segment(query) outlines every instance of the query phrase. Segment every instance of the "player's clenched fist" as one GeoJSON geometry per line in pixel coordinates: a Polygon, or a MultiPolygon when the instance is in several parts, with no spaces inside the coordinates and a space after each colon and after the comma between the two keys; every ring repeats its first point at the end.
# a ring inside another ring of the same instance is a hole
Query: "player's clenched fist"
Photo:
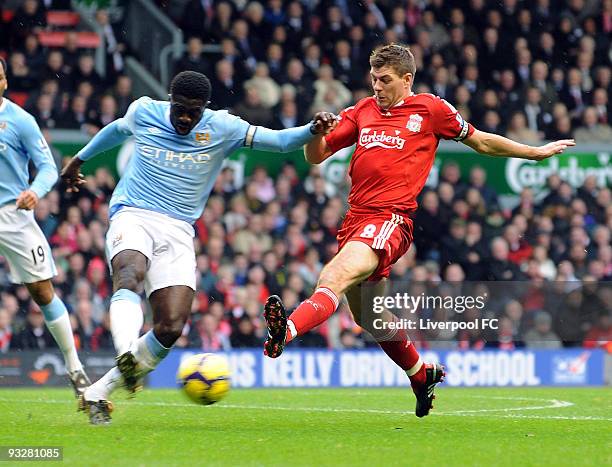
{"type": "Polygon", "coordinates": [[[311,131],[315,134],[321,134],[325,135],[331,132],[337,126],[338,122],[338,117],[334,114],[330,112],[319,112],[314,115],[312,123],[311,131]]]}
{"type": "Polygon", "coordinates": [[[16,204],[18,209],[31,210],[35,208],[38,202],[38,197],[34,191],[30,190],[22,191],[16,200],[16,204]]]}
{"type": "Polygon", "coordinates": [[[66,183],[68,192],[79,192],[79,186],[86,183],[84,176],[80,171],[80,166],[82,165],[83,161],[77,157],[73,157],[67,165],[63,169],[60,175],[63,181],[66,183]]]}

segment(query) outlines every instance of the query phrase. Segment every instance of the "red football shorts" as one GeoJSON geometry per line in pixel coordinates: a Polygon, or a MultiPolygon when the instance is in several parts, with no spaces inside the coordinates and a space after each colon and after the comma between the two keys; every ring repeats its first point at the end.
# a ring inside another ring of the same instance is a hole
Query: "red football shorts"
{"type": "Polygon", "coordinates": [[[389,276],[392,265],[408,251],[413,239],[413,223],[410,217],[391,212],[357,213],[349,210],[337,235],[338,245],[338,251],[350,241],[360,241],[371,247],[379,255],[379,265],[372,275],[366,280],[370,281],[376,281],[389,276]]]}

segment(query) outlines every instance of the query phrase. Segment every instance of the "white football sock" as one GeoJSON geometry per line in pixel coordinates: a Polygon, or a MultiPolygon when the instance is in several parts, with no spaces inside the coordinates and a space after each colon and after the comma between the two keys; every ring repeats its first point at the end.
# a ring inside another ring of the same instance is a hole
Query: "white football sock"
{"type": "Polygon", "coordinates": [[[69,373],[82,369],[82,365],[78,356],[74,341],[74,338],[70,321],[68,314],[64,313],[58,318],[52,321],[46,323],[47,327],[57,343],[64,357],[66,368],[69,373]]]}
{"type": "Polygon", "coordinates": [[[118,367],[114,367],[106,373],[103,377],[86,389],[84,394],[85,400],[91,401],[108,400],[112,392],[122,385],[122,377],[118,367]]]}
{"type": "Polygon", "coordinates": [[[134,342],[138,339],[144,320],[143,312],[140,303],[141,299],[137,294],[126,289],[121,289],[113,294],[109,311],[111,324],[111,331],[117,355],[121,355],[130,349],[134,342]]]}

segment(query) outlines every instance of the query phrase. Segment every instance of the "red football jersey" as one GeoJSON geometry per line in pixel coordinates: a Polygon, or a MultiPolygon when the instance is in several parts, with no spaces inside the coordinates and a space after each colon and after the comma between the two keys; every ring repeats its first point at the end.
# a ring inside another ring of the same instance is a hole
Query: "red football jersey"
{"type": "Polygon", "coordinates": [[[408,97],[401,103],[386,111],[381,110],[373,97],[363,98],[356,105],[341,111],[339,123],[335,130],[325,137],[328,145],[334,152],[357,143],[349,168],[349,174],[353,183],[348,200],[352,208],[378,209],[409,213],[417,208],[416,198],[424,186],[434,161],[436,149],[441,138],[460,141],[473,134],[474,128],[464,120],[454,107],[444,100],[431,94],[416,94],[408,97]]]}

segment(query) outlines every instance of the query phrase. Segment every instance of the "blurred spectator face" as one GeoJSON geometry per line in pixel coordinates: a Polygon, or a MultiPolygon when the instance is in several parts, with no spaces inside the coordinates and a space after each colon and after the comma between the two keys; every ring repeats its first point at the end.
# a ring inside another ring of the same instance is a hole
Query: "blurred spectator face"
{"type": "Polygon", "coordinates": [[[568,111],[566,106],[562,103],[556,103],[553,107],[553,117],[555,118],[559,118],[564,116],[568,116],[568,111]]]}
{"type": "Polygon", "coordinates": [[[548,71],[548,67],[544,62],[540,61],[536,61],[532,66],[532,75],[534,80],[543,81],[547,79],[548,71]]]}
{"type": "Polygon", "coordinates": [[[470,180],[471,184],[475,187],[480,188],[484,186],[486,182],[486,172],[480,167],[473,167],[470,173],[470,180]]]}
{"type": "Polygon", "coordinates": [[[269,69],[267,65],[268,64],[263,63],[259,62],[261,63],[258,63],[255,69],[255,76],[261,78],[268,78],[269,76],[269,69]]]}
{"type": "Polygon", "coordinates": [[[37,36],[33,34],[29,34],[31,35],[26,36],[25,43],[25,48],[26,52],[30,54],[35,53],[39,46],[39,42],[37,36]]]}
{"type": "Polygon", "coordinates": [[[88,81],[82,81],[78,86],[77,90],[77,94],[83,97],[87,100],[89,100],[93,94],[94,90],[93,85],[88,81]]]}
{"type": "Polygon", "coordinates": [[[77,95],[72,99],[71,109],[75,115],[84,115],[86,111],[86,101],[84,97],[82,96],[77,95]]]}
{"type": "Polygon", "coordinates": [[[586,252],[584,248],[584,245],[580,244],[575,244],[571,246],[569,256],[571,261],[575,263],[583,263],[586,258],[586,252]]]}
{"type": "Polygon", "coordinates": [[[92,320],[92,310],[91,303],[87,300],[79,300],[76,308],[76,312],[80,323],[85,324],[89,324],[92,320]]]}
{"type": "Polygon", "coordinates": [[[42,114],[46,114],[51,113],[53,105],[52,98],[49,94],[43,94],[38,98],[37,103],[37,107],[38,111],[42,114]]]}
{"type": "Polygon", "coordinates": [[[10,67],[14,74],[19,70],[26,69],[27,71],[25,56],[22,52],[15,52],[11,54],[9,61],[10,67]]]}
{"type": "Polygon", "coordinates": [[[202,53],[203,47],[203,45],[201,39],[197,37],[192,37],[188,40],[187,45],[187,51],[190,57],[200,57],[202,53]]]}
{"type": "Polygon", "coordinates": [[[593,63],[593,53],[589,52],[591,53],[581,53],[578,55],[577,64],[579,68],[583,70],[591,68],[593,63]]]}
{"type": "Polygon", "coordinates": [[[562,181],[559,186],[559,190],[558,191],[560,196],[566,200],[567,200],[571,199],[573,192],[573,190],[571,186],[566,182],[562,181]]]}
{"type": "Polygon", "coordinates": [[[517,243],[520,239],[520,237],[518,229],[513,225],[508,225],[504,231],[504,237],[509,244],[512,245],[517,243]]]}
{"type": "Polygon", "coordinates": [[[449,206],[451,204],[454,198],[454,189],[451,184],[446,182],[441,182],[438,187],[438,194],[441,201],[449,206]]]}
{"type": "Polygon", "coordinates": [[[442,171],[442,175],[443,179],[449,183],[454,184],[458,183],[461,175],[460,170],[458,165],[454,163],[448,163],[444,165],[442,171]]]}
{"type": "Polygon", "coordinates": [[[551,317],[547,312],[541,311],[536,314],[536,316],[534,320],[535,326],[536,331],[543,335],[548,334],[551,330],[551,317]]]}
{"type": "Polygon", "coordinates": [[[47,64],[51,70],[56,71],[60,71],[63,65],[63,55],[58,51],[53,51],[48,54],[47,64]]]}
{"type": "Polygon", "coordinates": [[[470,92],[469,91],[465,86],[461,85],[456,88],[455,93],[455,101],[459,107],[459,105],[464,105],[468,104],[471,98],[470,92]]]}
{"type": "Polygon", "coordinates": [[[272,36],[272,40],[280,44],[284,44],[286,42],[287,38],[287,34],[286,30],[283,26],[279,25],[274,28],[272,36]]]}
{"type": "Polygon", "coordinates": [[[594,127],[598,122],[597,110],[593,107],[587,107],[584,112],[583,117],[583,125],[589,128],[594,127]]]}
{"type": "Polygon", "coordinates": [[[48,200],[45,198],[41,198],[43,199],[40,199],[36,206],[34,210],[35,218],[40,221],[47,219],[50,213],[50,209],[48,200]]]}
{"type": "Polygon", "coordinates": [[[118,95],[122,97],[127,97],[131,95],[132,91],[132,81],[130,77],[126,75],[122,75],[118,77],[115,89],[118,95]]]}
{"type": "MultiPolygon", "coordinates": [[[[405,11],[403,7],[395,7],[392,12],[392,23],[395,25],[400,25],[405,26],[406,18],[405,11]]],[[[430,26],[433,22],[433,14],[429,11],[425,11],[423,14],[422,20],[425,25],[430,26]]]]}
{"type": "Polygon", "coordinates": [[[297,81],[301,80],[302,76],[303,76],[304,70],[303,66],[300,60],[296,59],[292,59],[287,66],[287,73],[289,77],[292,81],[297,81]]]}
{"type": "Polygon", "coordinates": [[[438,197],[435,192],[429,191],[424,194],[423,199],[421,205],[424,210],[430,213],[436,215],[438,208],[438,197]]]}
{"type": "Polygon", "coordinates": [[[93,245],[93,240],[91,235],[89,231],[83,228],[77,235],[77,243],[80,251],[85,252],[89,252],[93,245]]]}
{"type": "Polygon", "coordinates": [[[221,81],[225,81],[233,79],[234,69],[232,63],[224,59],[217,62],[216,68],[216,72],[217,78],[221,81]]]}
{"type": "Polygon", "coordinates": [[[25,0],[23,4],[23,8],[25,13],[28,15],[34,15],[38,9],[38,0],[25,0]]]}
{"type": "Polygon", "coordinates": [[[445,280],[451,282],[461,282],[465,279],[465,275],[461,266],[457,264],[452,264],[447,267],[445,274],[445,280]]]}
{"type": "Polygon", "coordinates": [[[104,9],[98,9],[95,15],[95,18],[97,22],[100,26],[105,26],[109,24],[109,18],[108,11],[104,9]]]}
{"type": "Polygon", "coordinates": [[[256,24],[260,24],[263,19],[264,15],[264,11],[263,7],[260,2],[253,1],[248,4],[245,10],[245,15],[248,20],[256,24]]]}
{"type": "Polygon", "coordinates": [[[272,43],[268,48],[267,53],[267,57],[269,60],[274,62],[281,61],[283,56],[283,52],[282,47],[278,44],[272,43]]]}
{"type": "Polygon", "coordinates": [[[486,108],[490,109],[494,109],[498,108],[499,104],[498,98],[496,93],[492,90],[486,90],[483,95],[483,104],[486,108]]]}
{"type": "Polygon", "coordinates": [[[485,30],[484,37],[484,41],[486,45],[492,49],[496,47],[498,42],[498,30],[493,28],[488,28],[485,30]]]}
{"type": "Polygon", "coordinates": [[[593,105],[598,106],[607,106],[608,102],[608,95],[606,90],[602,88],[596,88],[593,94],[593,105]]]}
{"type": "Polygon", "coordinates": [[[333,70],[331,66],[327,65],[323,65],[319,68],[318,77],[321,81],[331,81],[334,79],[333,70]]]}
{"type": "Polygon", "coordinates": [[[515,76],[512,70],[505,70],[501,73],[500,78],[500,83],[503,90],[508,91],[513,90],[515,86],[515,76]]]}
{"type": "Polygon", "coordinates": [[[229,2],[222,1],[217,4],[216,9],[216,15],[220,23],[225,24],[229,22],[231,18],[232,14],[232,7],[229,2]]]}
{"type": "Polygon", "coordinates": [[[593,231],[593,241],[598,245],[602,246],[610,244],[611,235],[609,227],[603,226],[597,226],[593,231]]]}
{"type": "Polygon", "coordinates": [[[506,241],[502,238],[496,237],[492,242],[491,251],[493,258],[499,261],[506,261],[508,257],[508,245],[506,241]]]}
{"type": "Polygon", "coordinates": [[[31,307],[28,313],[27,320],[31,327],[35,329],[40,328],[44,326],[44,318],[42,314],[38,308],[31,307]]]}
{"type": "Polygon", "coordinates": [[[281,113],[284,117],[291,118],[295,118],[297,115],[297,107],[294,101],[287,101],[282,103],[281,113]]]}
{"type": "Polygon", "coordinates": [[[105,115],[110,115],[115,116],[117,113],[117,105],[116,101],[114,97],[110,95],[105,95],[101,100],[100,105],[101,113],[105,115]]]}
{"type": "Polygon", "coordinates": [[[359,25],[354,25],[356,26],[352,26],[349,32],[349,36],[352,42],[359,42],[363,40],[364,39],[364,35],[363,28],[359,25]]]}
{"type": "Polygon", "coordinates": [[[336,42],[335,50],[336,56],[339,58],[347,58],[350,56],[351,48],[349,42],[345,40],[342,40],[337,43],[336,42]]]}
{"type": "Polygon", "coordinates": [[[541,101],[541,93],[539,89],[534,87],[529,87],[527,93],[527,103],[531,105],[539,105],[541,101]]]}
{"type": "Polygon", "coordinates": [[[607,66],[598,67],[595,73],[595,80],[599,86],[603,88],[607,88],[610,84],[612,80],[612,69],[607,66]]]}
{"type": "Polygon", "coordinates": [[[493,111],[487,111],[484,118],[484,122],[487,128],[491,129],[495,129],[499,126],[500,122],[500,118],[497,112],[493,111]]]}
{"type": "Polygon", "coordinates": [[[568,82],[569,87],[580,87],[582,83],[582,76],[581,72],[577,69],[573,68],[569,70],[567,78],[568,82]]]}
{"type": "Polygon", "coordinates": [[[92,56],[88,55],[82,55],[79,59],[78,63],[78,67],[80,71],[83,75],[89,75],[93,72],[94,68],[94,61],[92,56]]]}
{"type": "Polygon", "coordinates": [[[81,214],[80,209],[76,206],[71,206],[68,210],[66,218],[67,222],[73,226],[77,226],[81,224],[82,222],[81,214]]]}
{"type": "Polygon", "coordinates": [[[493,28],[499,30],[503,22],[501,14],[498,10],[494,9],[493,9],[488,12],[487,16],[487,20],[488,24],[489,25],[493,28]]]}
{"type": "Polygon", "coordinates": [[[516,112],[518,113],[513,114],[509,126],[511,130],[515,131],[522,130],[526,128],[526,119],[524,114],[520,112],[516,112]]]}
{"type": "Polygon", "coordinates": [[[516,300],[511,300],[505,307],[505,315],[511,320],[516,323],[520,321],[523,315],[523,308],[520,302],[516,300]]]}
{"type": "Polygon", "coordinates": [[[243,20],[236,20],[233,24],[232,30],[232,34],[237,40],[241,40],[248,39],[249,27],[247,22],[243,20]]]}
{"type": "Polygon", "coordinates": [[[342,21],[342,16],[340,8],[336,6],[331,6],[327,11],[327,18],[330,23],[338,23],[342,21]]]}
{"type": "MultiPolygon", "coordinates": [[[[69,259],[69,267],[75,276],[80,276],[84,269],[85,263],[83,256],[79,253],[74,253],[76,254],[71,255],[69,259]]],[[[83,283],[87,285],[86,281],[83,283]]]]}

